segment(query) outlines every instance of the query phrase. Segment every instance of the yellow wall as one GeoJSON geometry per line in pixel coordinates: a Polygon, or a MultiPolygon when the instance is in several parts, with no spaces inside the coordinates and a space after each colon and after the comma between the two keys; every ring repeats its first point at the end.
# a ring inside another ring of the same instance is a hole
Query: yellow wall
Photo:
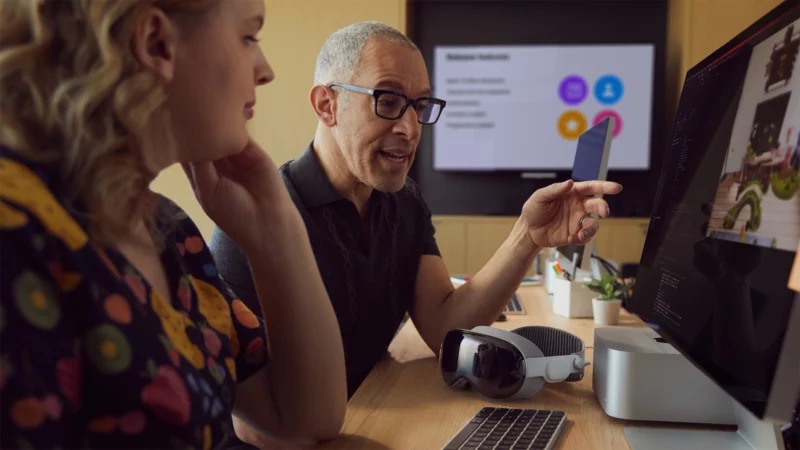
{"type": "Polygon", "coordinates": [[[267,21],[261,36],[261,46],[276,74],[275,82],[258,90],[256,112],[250,128],[252,136],[272,157],[278,165],[300,155],[313,137],[317,123],[308,99],[313,82],[314,68],[317,54],[324,42],[331,33],[354,22],[366,20],[378,20],[405,32],[406,0],[267,0],[267,21]]]}
{"type": "MultiPolygon", "coordinates": [[[[250,122],[250,133],[256,141],[273,159],[278,165],[299,156],[313,137],[316,126],[316,121],[308,101],[308,94],[313,82],[314,67],[318,51],[328,36],[338,29],[354,22],[365,20],[375,20],[383,22],[405,32],[406,22],[406,0],[266,0],[267,16],[264,29],[260,34],[261,46],[277,76],[272,83],[257,90],[256,116],[250,122]]],[[[152,184],[153,190],[170,198],[180,205],[196,223],[206,239],[210,237],[213,225],[195,199],[188,182],[179,165],[175,165],[164,171],[152,184]]]]}
{"type": "Polygon", "coordinates": [[[686,71],[731,39],[779,4],[783,0],[669,0],[668,60],[670,65],[668,71],[671,75],[677,70],[679,85],[681,84],[686,71]]]}

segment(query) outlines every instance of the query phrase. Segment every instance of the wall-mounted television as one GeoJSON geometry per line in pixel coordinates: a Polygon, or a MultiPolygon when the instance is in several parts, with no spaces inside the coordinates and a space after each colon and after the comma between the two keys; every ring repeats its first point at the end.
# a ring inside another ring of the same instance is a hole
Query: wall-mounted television
{"type": "Polygon", "coordinates": [[[667,0],[408,0],[409,35],[419,47],[426,62],[433,92],[449,102],[437,124],[424,128],[410,176],[418,183],[432,214],[516,216],[534,190],[570,177],[577,141],[569,139],[609,114],[618,114],[620,124],[611,146],[608,179],[624,185],[622,194],[606,197],[614,217],[650,217],[656,181],[662,167],[668,127],[666,97],[675,90],[666,83],[667,0]]]}
{"type": "Polygon", "coordinates": [[[433,169],[439,171],[514,171],[571,170],[578,136],[607,117],[614,117],[616,122],[609,164],[610,170],[647,170],[650,166],[650,150],[655,46],[651,44],[588,45],[434,46],[433,77],[434,95],[449,102],[435,130],[433,145],[433,169]]]}

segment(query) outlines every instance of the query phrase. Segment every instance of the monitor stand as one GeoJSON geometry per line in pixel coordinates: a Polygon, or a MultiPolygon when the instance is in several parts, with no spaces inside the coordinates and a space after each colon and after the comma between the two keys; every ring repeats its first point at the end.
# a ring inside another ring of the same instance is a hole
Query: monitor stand
{"type": "Polygon", "coordinates": [[[648,428],[641,428],[625,427],[624,432],[627,440],[632,450],[679,450],[692,449],[715,450],[785,450],[782,434],[779,426],[769,422],[759,420],[743,407],[736,402],[732,400],[739,431],[684,430],[676,429],[648,428]]]}

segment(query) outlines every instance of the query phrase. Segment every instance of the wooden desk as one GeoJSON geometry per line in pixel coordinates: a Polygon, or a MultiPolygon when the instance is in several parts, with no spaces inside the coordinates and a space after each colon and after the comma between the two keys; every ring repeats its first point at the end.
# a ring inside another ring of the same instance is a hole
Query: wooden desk
{"type": "MultiPolygon", "coordinates": [[[[611,418],[604,413],[592,390],[592,365],[586,367],[584,379],[576,383],[564,383],[548,385],[529,400],[497,401],[483,397],[473,391],[461,391],[449,388],[442,381],[437,360],[418,334],[412,323],[408,320],[389,347],[390,357],[378,363],[348,403],[346,418],[341,436],[321,448],[354,449],[406,449],[421,450],[442,448],[482,406],[560,410],[567,412],[568,422],[558,441],[557,449],[626,450],[630,448],[623,433],[624,422],[611,418]]],[[[526,315],[508,315],[508,321],[494,323],[497,328],[510,329],[531,325],[544,325],[566,330],[580,337],[588,347],[593,347],[594,325],[593,319],[569,319],[552,314],[552,304],[542,286],[520,288],[519,295],[526,310],[526,315]]],[[[639,319],[622,311],[619,326],[645,326],[639,319]]],[[[587,348],[586,360],[593,361],[593,348],[587,348]]]]}

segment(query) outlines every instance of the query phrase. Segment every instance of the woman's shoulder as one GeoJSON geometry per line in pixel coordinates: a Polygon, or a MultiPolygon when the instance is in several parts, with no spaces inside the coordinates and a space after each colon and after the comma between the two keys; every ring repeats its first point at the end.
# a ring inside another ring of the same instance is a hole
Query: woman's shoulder
{"type": "Polygon", "coordinates": [[[184,209],[179,206],[176,202],[161,194],[158,194],[158,205],[157,224],[158,230],[165,240],[174,242],[181,251],[182,256],[188,254],[193,255],[201,253],[201,250],[206,250],[206,243],[201,232],[198,227],[184,209]]]}
{"type": "Polygon", "coordinates": [[[176,202],[162,194],[156,194],[158,199],[158,211],[157,216],[158,220],[157,225],[159,229],[162,233],[174,233],[180,231],[181,233],[191,235],[200,233],[198,228],[194,222],[189,216],[185,210],[179,206],[176,202]]]}
{"type": "Polygon", "coordinates": [[[157,228],[161,238],[168,247],[173,246],[179,253],[184,269],[195,278],[216,283],[218,275],[214,259],[210,252],[205,238],[191,217],[177,203],[159,193],[157,228]]]}
{"type": "Polygon", "coordinates": [[[85,224],[75,213],[75,209],[61,190],[57,172],[46,164],[36,164],[7,148],[0,146],[0,231],[6,239],[17,241],[18,233],[27,234],[34,232],[41,237],[42,233],[62,242],[70,251],[76,251],[86,246],[89,240],[85,224]]]}

